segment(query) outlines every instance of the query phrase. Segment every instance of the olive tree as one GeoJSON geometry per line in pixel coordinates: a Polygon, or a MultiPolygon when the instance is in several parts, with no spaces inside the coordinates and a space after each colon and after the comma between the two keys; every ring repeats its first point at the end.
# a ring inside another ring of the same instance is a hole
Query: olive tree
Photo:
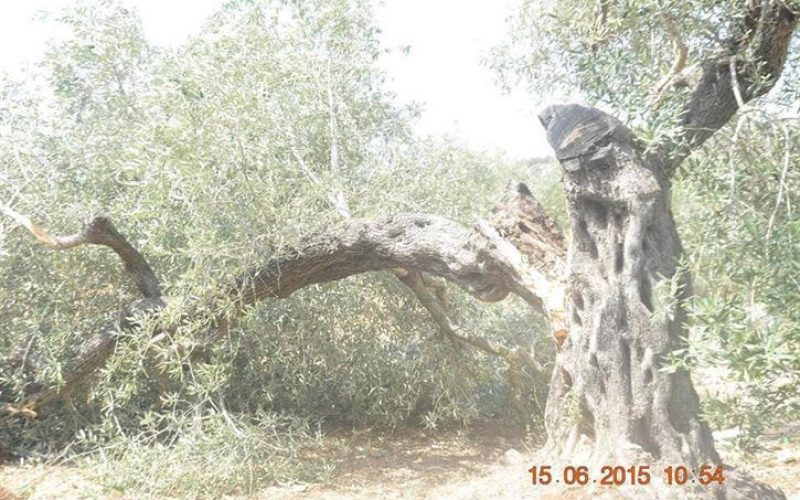
{"type": "MultiPolygon", "coordinates": [[[[120,428],[159,437],[186,426],[190,415],[211,414],[249,425],[263,413],[289,414],[302,420],[396,425],[410,421],[430,426],[467,421],[483,411],[531,418],[530,392],[543,388],[547,370],[532,358],[530,339],[543,320],[510,300],[487,309],[480,302],[504,295],[490,283],[506,277],[483,278],[485,238],[465,223],[487,215],[509,179],[529,173],[529,166],[442,140],[412,137],[410,126],[415,111],[395,105],[376,62],[381,52],[368,2],[306,2],[236,1],[225,4],[187,44],[168,50],[148,44],[135,12],[114,2],[82,3],[57,16],[68,35],[51,43],[42,63],[22,78],[3,77],[0,102],[0,209],[0,267],[2,275],[0,397],[11,414],[39,418],[32,425],[16,418],[0,418],[0,447],[19,455],[62,449],[78,432],[115,440],[120,428]],[[401,247],[405,225],[426,240],[453,232],[451,249],[401,247]],[[468,290],[448,289],[436,275],[442,273],[468,290]],[[437,258],[463,262],[459,270],[437,258]],[[368,231],[386,231],[370,243],[368,231]],[[385,215],[400,211],[410,212],[394,219],[385,215]],[[499,404],[479,406],[481,398],[499,404]]],[[[504,207],[487,217],[489,226],[515,228],[515,220],[542,212],[534,203],[514,208],[530,198],[525,189],[512,182],[504,207]]],[[[544,353],[554,351],[543,335],[544,353]]]]}
{"type": "MultiPolygon", "coordinates": [[[[7,203],[2,210],[46,245],[57,250],[88,244],[108,246],[120,257],[142,296],[121,310],[118,324],[102,330],[64,371],[61,384],[30,389],[20,402],[5,404],[6,412],[28,415],[64,395],[107,362],[118,341],[117,331],[145,331],[144,343],[168,343],[188,360],[202,359],[210,345],[236,328],[255,304],[266,299],[284,298],[305,287],[368,272],[388,271],[410,288],[447,336],[501,356],[510,364],[523,364],[540,371],[530,352],[464,334],[451,319],[437,277],[447,280],[481,301],[496,302],[513,293],[549,317],[559,350],[552,377],[546,411],[549,457],[564,463],[590,459],[593,464],[682,465],[692,468],[722,464],[707,424],[699,417],[699,400],[686,369],[662,370],[665,357],[685,345],[685,301],[691,294],[690,277],[680,265],[682,247],[671,212],[672,179],[687,157],[700,147],[743,106],[772,89],[783,70],[797,23],[798,5],[774,0],[729,2],[651,3],[526,3],[517,21],[520,27],[501,68],[533,73],[536,79],[570,83],[621,112],[621,120],[599,109],[575,104],[548,106],[539,117],[563,170],[571,236],[568,242],[525,185],[514,183],[488,217],[469,227],[436,215],[409,213],[354,219],[340,177],[345,153],[356,159],[367,140],[348,150],[337,138],[344,123],[362,123],[357,103],[346,116],[339,112],[349,82],[361,75],[345,70],[335,78],[337,44],[316,46],[310,79],[318,113],[309,113],[306,129],[312,131],[307,155],[317,154],[334,181],[320,190],[342,222],[321,227],[262,259],[250,269],[231,273],[228,284],[215,284],[200,298],[168,299],[145,256],[105,218],[94,218],[74,236],[55,236],[7,203]],[[667,39],[675,49],[665,57],[656,48],[667,39]],[[664,76],[658,74],[665,60],[673,62],[664,76]]],[[[695,488],[697,496],[754,498],[780,495],[729,470],[725,483],[695,488]]],[[[294,138],[301,131],[281,123],[285,157],[292,158],[312,180],[322,175],[308,165],[294,138]]],[[[178,82],[179,91],[190,100],[188,118],[202,105],[207,90],[178,82]]],[[[109,77],[106,91],[126,101],[125,83],[112,68],[98,74],[109,77]]],[[[664,488],[656,481],[637,495],[671,497],[684,494],[664,488]]],[[[77,121],[101,93],[74,100],[77,121]]],[[[235,93],[219,92],[221,103],[259,104],[235,93]]],[[[176,142],[188,140],[202,150],[205,129],[201,126],[176,142]]],[[[134,100],[113,118],[134,121],[139,106],[134,100]]],[[[176,143],[188,162],[205,164],[208,159],[176,143]]],[[[228,147],[239,155],[245,172],[250,164],[235,135],[228,147]]],[[[211,126],[225,126],[235,119],[222,112],[211,126]]],[[[64,84],[80,97],[79,75],[64,84]]],[[[290,69],[285,77],[292,80],[309,68],[290,69]]],[[[235,73],[240,68],[220,60],[218,66],[235,73]]],[[[247,18],[259,27],[264,17],[247,18]]],[[[263,126],[265,136],[276,130],[263,126]]]]}
{"type": "MultiPolygon", "coordinates": [[[[686,369],[667,369],[665,360],[686,346],[686,300],[692,295],[691,280],[682,264],[682,246],[672,215],[672,182],[687,158],[744,107],[773,88],[780,77],[790,51],[800,7],[792,2],[664,2],[583,4],[565,1],[548,4],[526,1],[516,22],[512,44],[499,51],[496,64],[503,77],[522,74],[534,84],[549,88],[553,81],[568,82],[607,109],[616,109],[627,124],[596,108],[574,105],[553,105],[539,115],[562,168],[570,216],[571,236],[566,279],[569,328],[554,370],[546,411],[549,451],[568,462],[590,449],[593,463],[686,465],[697,471],[703,464],[722,464],[708,427],[699,414],[699,399],[686,369]]],[[[723,487],[697,489],[699,495],[753,498],[780,494],[750,485],[733,473],[723,487]]]]}

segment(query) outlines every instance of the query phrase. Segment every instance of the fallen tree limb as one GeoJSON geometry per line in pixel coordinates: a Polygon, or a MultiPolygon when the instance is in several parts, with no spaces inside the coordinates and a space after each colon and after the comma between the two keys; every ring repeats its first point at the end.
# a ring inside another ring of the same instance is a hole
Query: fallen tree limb
{"type": "MultiPolygon", "coordinates": [[[[131,277],[143,298],[118,313],[118,324],[103,329],[89,339],[76,359],[65,367],[60,385],[52,388],[36,388],[34,394],[21,405],[4,404],[0,407],[0,411],[35,418],[37,408],[69,394],[89,375],[101,367],[113,352],[117,341],[116,332],[118,328],[132,327],[128,319],[137,314],[150,312],[161,309],[164,305],[160,283],[154,271],[142,254],[119,233],[109,219],[101,216],[95,217],[85,224],[81,231],[75,234],[66,236],[54,236],[41,226],[34,223],[27,217],[5,204],[0,204],[0,211],[29,231],[42,244],[55,250],[65,250],[84,245],[99,245],[111,248],[122,260],[126,273],[131,277]]],[[[27,360],[23,358],[22,363],[24,369],[27,360]]]]}
{"type": "Polygon", "coordinates": [[[462,332],[460,327],[456,325],[440,302],[429,293],[429,289],[424,283],[423,277],[419,273],[409,272],[404,275],[398,274],[398,278],[412,290],[425,308],[430,314],[445,335],[458,342],[470,345],[488,354],[498,356],[513,364],[521,361],[528,366],[535,372],[542,374],[545,370],[529,351],[524,351],[517,348],[509,348],[502,344],[483,337],[471,336],[462,332]]]}
{"type": "MultiPolygon", "coordinates": [[[[510,182],[507,186],[503,197],[492,210],[489,222],[479,221],[477,226],[480,233],[487,237],[497,250],[501,249],[504,259],[515,262],[509,266],[510,273],[527,282],[526,288],[536,288],[544,293],[544,307],[553,319],[553,311],[563,309],[563,289],[560,285],[560,270],[564,268],[565,248],[565,239],[559,227],[544,211],[523,183],[510,182]],[[535,262],[542,272],[530,268],[529,261],[535,262]]],[[[390,270],[397,279],[411,290],[437,325],[440,332],[456,346],[467,345],[493,356],[499,357],[507,363],[511,402],[525,428],[529,430],[530,411],[523,398],[526,386],[520,375],[524,366],[535,374],[544,375],[545,370],[529,350],[518,347],[510,348],[503,344],[483,337],[468,335],[455,323],[448,306],[445,280],[415,271],[398,268],[390,270]]],[[[563,315],[559,314],[558,319],[560,324],[563,315]]]]}
{"type": "MultiPolygon", "coordinates": [[[[515,185],[512,196],[517,202],[496,208],[492,218],[497,228],[486,222],[476,231],[440,217],[422,214],[400,214],[369,220],[351,220],[328,230],[311,236],[269,258],[265,263],[245,273],[210,304],[211,310],[217,310],[216,303],[234,305],[210,322],[200,336],[200,349],[222,336],[249,307],[267,298],[283,298],[308,285],[333,281],[357,274],[401,268],[446,279],[484,302],[496,302],[514,292],[539,310],[552,301],[552,290],[560,289],[523,258],[520,248],[545,267],[564,258],[563,237],[545,216],[524,185],[515,185]]],[[[117,328],[110,328],[95,336],[88,346],[63,372],[64,385],[44,389],[28,396],[21,406],[31,411],[58,399],[103,365],[113,351],[116,341],[116,330],[136,328],[132,317],[138,314],[157,315],[164,305],[155,275],[144,259],[114,228],[106,218],[97,218],[75,237],[55,238],[25,218],[13,217],[43,242],[60,249],[91,243],[109,246],[122,257],[129,272],[136,271],[142,275],[140,290],[150,294],[124,312],[117,328]]],[[[174,331],[180,324],[164,324],[153,334],[160,338],[170,338],[164,332],[174,331]]],[[[501,348],[486,341],[481,346],[501,353],[501,348]]],[[[198,305],[197,310],[210,308],[207,303],[198,305]]],[[[190,312],[183,319],[192,319],[190,312]]]]}
{"type": "MultiPolygon", "coordinates": [[[[483,301],[494,302],[504,299],[516,285],[514,276],[509,276],[505,271],[504,266],[474,232],[456,223],[437,216],[421,214],[398,214],[371,220],[355,220],[341,224],[333,230],[309,237],[296,246],[289,248],[238,279],[228,292],[244,307],[268,298],[286,298],[299,289],[312,284],[328,282],[363,273],[398,268],[417,269],[446,279],[483,301]]],[[[534,305],[539,305],[533,290],[527,300],[534,305]]]]}
{"type": "Polygon", "coordinates": [[[420,273],[397,270],[395,274],[399,280],[410,288],[423,306],[427,310],[442,333],[456,345],[468,345],[490,355],[496,356],[504,360],[508,365],[508,380],[511,391],[511,402],[521,421],[528,430],[530,414],[527,404],[523,400],[522,395],[525,391],[525,385],[519,375],[521,364],[530,369],[533,373],[541,375],[545,374],[545,370],[530,351],[522,349],[518,347],[510,348],[503,344],[484,337],[468,335],[453,321],[440,295],[435,293],[431,294],[431,287],[427,285],[424,277],[420,273]]]}

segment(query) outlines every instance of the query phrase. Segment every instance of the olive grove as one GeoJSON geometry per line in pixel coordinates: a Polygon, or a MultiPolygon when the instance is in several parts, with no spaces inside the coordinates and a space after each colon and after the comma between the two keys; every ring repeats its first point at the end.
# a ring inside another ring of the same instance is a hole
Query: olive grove
{"type": "MultiPolygon", "coordinates": [[[[716,181],[712,176],[719,131],[739,114],[725,163],[736,167],[742,154],[733,149],[760,128],[742,126],[742,116],[759,106],[763,115],[791,108],[777,99],[759,104],[771,90],[798,95],[781,73],[797,71],[791,51],[800,5],[775,0],[710,2],[524,2],[512,20],[509,45],[498,48],[492,62],[505,85],[523,76],[538,93],[566,83],[603,109],[574,103],[546,106],[538,116],[561,169],[564,199],[548,190],[545,169],[414,136],[409,129],[415,110],[395,106],[376,64],[380,52],[368,2],[256,2],[230,1],[186,46],[171,52],[147,45],[135,14],[113,2],[75,7],[62,16],[72,35],[53,44],[30,85],[7,77],[0,88],[3,289],[2,419],[2,446],[14,454],[56,453],[65,447],[112,450],[116,435],[136,434],[126,445],[196,443],[220,425],[237,437],[271,432],[289,441],[312,434],[309,422],[362,420],[385,423],[467,421],[498,396],[529,427],[549,385],[544,414],[545,452],[555,463],[722,464],[688,370],[708,355],[687,342],[688,321],[703,325],[703,309],[692,309],[693,284],[676,220],[673,192],[700,204],[716,181]],[[123,274],[134,286],[127,290],[116,286],[123,274]]],[[[785,237],[784,248],[796,247],[788,184],[798,123],[786,121],[778,164],[777,201],[767,192],[766,239],[785,237]]],[[[716,498],[781,498],[780,492],[727,468],[725,483],[692,490],[692,494],[716,498]]],[[[766,379],[796,376],[795,337],[778,348],[753,352],[766,379]]],[[[297,456],[278,452],[282,444],[247,455],[247,463],[278,461],[297,476],[297,456]]],[[[637,496],[676,498],[687,493],[655,485],[632,492],[637,496]]],[[[749,172],[729,180],[740,189],[730,202],[745,199],[756,182],[749,172]]],[[[737,371],[736,343],[727,327],[716,341],[730,346],[727,361],[737,371]]],[[[259,478],[280,478],[281,468],[260,465],[259,478]]],[[[776,324],[788,331],[797,317],[794,310],[776,324]]],[[[691,249],[707,236],[694,225],[691,249]]],[[[777,340],[783,333],[752,327],[777,340]]],[[[726,289],[738,294],[734,273],[726,289]]]]}

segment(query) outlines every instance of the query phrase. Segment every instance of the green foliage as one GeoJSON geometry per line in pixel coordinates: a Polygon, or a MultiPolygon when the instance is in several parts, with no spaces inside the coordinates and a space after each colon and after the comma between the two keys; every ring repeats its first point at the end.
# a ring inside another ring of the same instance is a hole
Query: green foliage
{"type": "MultiPolygon", "coordinates": [[[[511,18],[508,42],[494,49],[491,63],[501,84],[507,88],[525,83],[535,96],[549,100],[577,97],[609,111],[635,130],[642,141],[650,146],[676,140],[676,122],[689,85],[664,85],[665,80],[698,63],[708,54],[723,49],[723,42],[729,31],[729,21],[741,17],[745,3],[733,0],[641,0],[584,2],[579,0],[522,0],[516,15],[511,18]],[[679,65],[676,44],[685,47],[685,55],[679,65]]],[[[784,85],[797,87],[788,76],[784,85]]],[[[788,65],[795,68],[796,53],[788,65]]]]}
{"type": "MultiPolygon", "coordinates": [[[[394,106],[376,62],[380,51],[368,1],[258,1],[230,1],[186,45],[171,51],[148,45],[136,13],[114,2],[80,3],[57,18],[70,35],[52,45],[38,69],[23,80],[0,79],[0,197],[56,234],[76,232],[87,215],[102,211],[144,253],[162,279],[170,303],[165,315],[175,318],[245,270],[309,233],[342,220],[333,193],[341,193],[354,217],[409,211],[432,212],[467,223],[488,212],[509,178],[525,179],[530,167],[439,140],[415,138],[409,131],[414,111],[394,106]]],[[[0,420],[0,446],[32,460],[85,453],[111,487],[146,495],[213,496],[254,490],[270,480],[318,477],[328,469],[324,462],[299,463],[298,448],[316,445],[309,427],[350,422],[361,425],[450,425],[486,415],[509,416],[506,381],[496,360],[448,344],[410,293],[392,277],[376,275],[312,287],[286,300],[259,304],[203,362],[188,364],[169,344],[148,346],[149,326],[123,333],[114,356],[90,386],[31,425],[13,419],[0,420]],[[159,398],[158,376],[168,390],[159,398]]],[[[41,384],[60,381],[62,367],[89,335],[114,322],[118,308],[136,298],[135,290],[126,287],[118,259],[107,248],[84,247],[58,253],[34,244],[30,235],[4,217],[0,221],[0,350],[4,355],[20,347],[43,371],[35,376],[41,384]]],[[[487,308],[456,289],[449,298],[466,331],[519,345],[541,343],[544,360],[552,348],[536,328],[543,322],[522,303],[510,300],[487,308]]],[[[18,391],[29,380],[19,371],[0,373],[0,389],[18,391]]],[[[542,397],[543,380],[530,390],[542,397]]],[[[186,324],[175,335],[186,336],[191,328],[186,324]]]]}
{"type": "Polygon", "coordinates": [[[769,425],[800,411],[800,399],[796,389],[800,383],[800,289],[796,280],[800,269],[800,226],[796,213],[800,180],[796,167],[800,162],[800,128],[797,120],[776,120],[776,113],[767,111],[744,117],[737,138],[735,130],[723,131],[705,151],[690,160],[676,194],[679,217],[696,278],[696,298],[692,306],[693,344],[691,355],[695,365],[727,367],[739,390],[720,404],[711,404],[708,409],[721,424],[740,425],[757,433],[769,425]]]}
{"type": "Polygon", "coordinates": [[[91,432],[78,431],[77,442],[98,449],[84,463],[91,466],[94,473],[110,492],[136,492],[138,497],[155,498],[178,495],[189,498],[217,498],[227,495],[252,495],[275,481],[317,481],[325,479],[333,468],[331,464],[312,454],[320,446],[305,421],[272,415],[260,414],[250,423],[236,422],[225,417],[224,410],[211,410],[207,414],[190,418],[183,422],[166,422],[171,416],[150,414],[150,419],[142,426],[147,430],[131,437],[119,437],[109,444],[98,447],[91,432]],[[159,426],[171,429],[180,429],[180,433],[165,439],[159,426]]]}

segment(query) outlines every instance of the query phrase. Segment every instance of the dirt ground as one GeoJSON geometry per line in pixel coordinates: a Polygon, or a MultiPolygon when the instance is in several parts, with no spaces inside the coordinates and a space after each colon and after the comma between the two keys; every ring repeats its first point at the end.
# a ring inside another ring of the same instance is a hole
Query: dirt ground
{"type": "MultiPolygon", "coordinates": [[[[335,461],[336,469],[329,481],[322,484],[296,484],[273,486],[261,491],[252,498],[285,500],[396,499],[504,499],[591,498],[583,491],[576,489],[554,495],[544,494],[531,484],[527,469],[538,461],[518,430],[484,422],[461,432],[432,433],[419,430],[408,430],[391,434],[374,431],[338,432],[324,438],[322,451],[316,449],[315,454],[322,453],[335,461]]],[[[782,489],[789,499],[800,499],[800,426],[794,425],[771,433],[763,437],[764,450],[748,458],[737,457],[727,449],[733,433],[728,431],[717,434],[718,447],[727,461],[744,469],[760,480],[782,489]]],[[[0,469],[0,500],[21,498],[38,499],[124,498],[119,493],[107,494],[102,486],[85,479],[80,469],[62,466],[24,467],[9,465],[0,469]]]]}

